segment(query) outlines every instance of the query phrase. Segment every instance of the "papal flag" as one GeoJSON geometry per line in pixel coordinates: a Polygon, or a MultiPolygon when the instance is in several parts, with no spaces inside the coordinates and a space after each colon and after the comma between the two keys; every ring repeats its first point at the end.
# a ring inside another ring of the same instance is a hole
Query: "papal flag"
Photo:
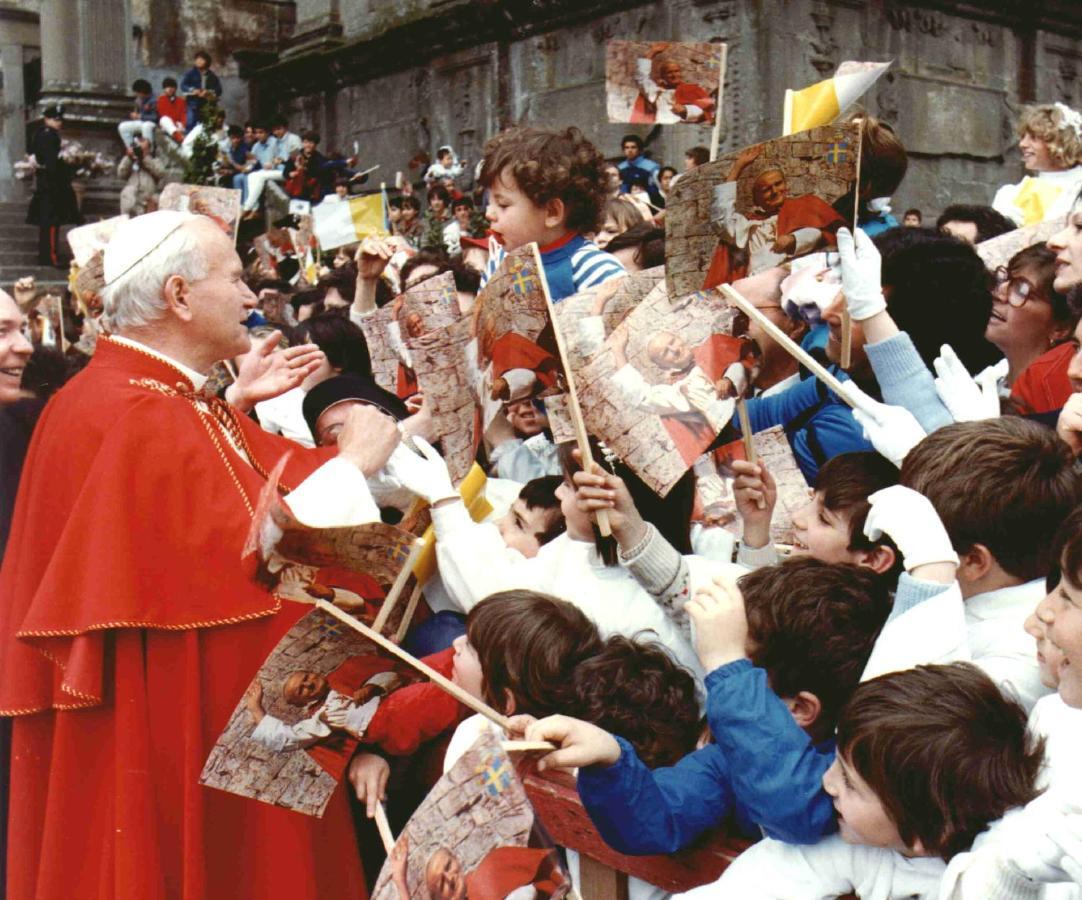
{"type": "Polygon", "coordinates": [[[844,61],[840,64],[834,76],[798,91],[786,90],[785,97],[783,134],[787,135],[832,123],[845,110],[858,100],[878,79],[892,63],[844,61]]]}
{"type": "Polygon", "coordinates": [[[384,196],[382,192],[360,197],[351,197],[347,200],[332,202],[325,201],[313,207],[312,212],[315,234],[322,249],[328,250],[359,241],[368,236],[388,236],[385,226],[384,196]]]}

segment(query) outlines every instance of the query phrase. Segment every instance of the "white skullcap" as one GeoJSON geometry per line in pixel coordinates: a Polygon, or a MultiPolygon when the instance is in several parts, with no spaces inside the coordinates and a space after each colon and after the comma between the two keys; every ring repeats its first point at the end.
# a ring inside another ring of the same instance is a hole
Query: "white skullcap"
{"type": "Polygon", "coordinates": [[[105,284],[110,285],[133,269],[150,255],[184,224],[204,218],[191,213],[172,210],[159,210],[129,219],[118,226],[105,249],[103,259],[103,275],[105,284]]]}

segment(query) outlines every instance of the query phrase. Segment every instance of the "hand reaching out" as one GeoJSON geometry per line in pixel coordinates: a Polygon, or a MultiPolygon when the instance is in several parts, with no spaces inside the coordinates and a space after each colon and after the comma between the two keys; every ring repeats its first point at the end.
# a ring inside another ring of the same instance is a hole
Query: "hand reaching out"
{"type": "Polygon", "coordinates": [[[253,341],[252,350],[245,355],[237,373],[237,381],[227,389],[225,399],[243,412],[247,412],[259,402],[276,397],[300,385],[308,375],[317,370],[326,358],[316,344],[304,344],[282,350],[277,349],[283,335],[276,330],[260,342],[253,341]]]}
{"type": "Polygon", "coordinates": [[[1082,393],[1076,392],[1069,397],[1062,410],[1057,421],[1056,431],[1060,438],[1068,444],[1076,456],[1082,455],[1082,393]]]}
{"type": "Polygon", "coordinates": [[[257,726],[265,716],[265,712],[262,704],[263,692],[263,688],[261,682],[256,680],[249,687],[244,696],[245,707],[257,726]]]}
{"type": "Polygon", "coordinates": [[[696,651],[704,668],[708,673],[731,662],[746,658],[747,622],[743,597],[735,581],[716,576],[711,584],[703,585],[684,607],[693,624],[696,651]]]}
{"type": "Polygon", "coordinates": [[[757,549],[766,546],[770,538],[770,526],[777,499],[777,488],[773,477],[762,463],[754,464],[745,460],[734,460],[731,466],[735,475],[733,487],[737,510],[743,521],[743,541],[746,546],[757,549]]]}
{"type": "Polygon", "coordinates": [[[378,754],[361,752],[354,756],[350,761],[347,773],[350,783],[353,787],[357,800],[365,805],[366,815],[370,820],[375,817],[377,804],[386,800],[386,789],[390,773],[390,764],[378,754]]]}
{"type": "MultiPolygon", "coordinates": [[[[629,550],[638,544],[644,536],[646,527],[623,480],[594,462],[590,472],[581,469],[572,476],[576,492],[576,502],[579,509],[594,518],[599,510],[607,510],[612,533],[622,549],[629,550]]],[[[572,457],[581,463],[581,452],[575,449],[572,457]]]]}
{"type": "Polygon", "coordinates": [[[357,250],[355,258],[359,278],[371,280],[377,279],[382,273],[396,251],[395,245],[391,240],[373,237],[367,237],[361,243],[357,250]]]}
{"type": "Polygon", "coordinates": [[[20,308],[25,310],[35,298],[37,293],[36,279],[32,276],[26,276],[17,280],[14,284],[13,288],[14,298],[17,304],[20,308]]]}
{"type": "Polygon", "coordinates": [[[527,725],[524,738],[529,741],[550,741],[557,744],[560,748],[544,756],[538,763],[538,770],[556,768],[578,768],[595,765],[610,766],[617,762],[621,753],[620,746],[613,736],[596,725],[564,715],[553,715],[527,725]]]}
{"type": "Polygon", "coordinates": [[[339,455],[356,466],[367,478],[382,469],[401,440],[401,435],[394,419],[381,412],[375,407],[366,404],[354,406],[348,411],[346,419],[338,435],[337,443],[339,455]]]}
{"type": "Polygon", "coordinates": [[[741,152],[734,161],[726,180],[731,182],[738,180],[742,172],[746,168],[759,157],[763,149],[762,145],[757,145],[748,148],[741,152]]]}

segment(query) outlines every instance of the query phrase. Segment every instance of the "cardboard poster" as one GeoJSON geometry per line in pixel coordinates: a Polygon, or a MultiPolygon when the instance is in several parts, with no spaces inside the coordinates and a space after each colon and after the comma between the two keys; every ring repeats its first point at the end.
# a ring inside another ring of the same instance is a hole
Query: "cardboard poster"
{"type": "Polygon", "coordinates": [[[331,603],[369,625],[389,626],[393,634],[400,626],[407,605],[398,602],[408,590],[412,564],[420,548],[416,534],[378,521],[351,526],[317,528],[303,524],[291,512],[278,492],[278,477],[285,462],[280,462],[269,478],[259,498],[242,557],[257,553],[259,561],[258,577],[278,596],[285,600],[311,604],[316,597],[331,603]]]}
{"type": "Polygon", "coordinates": [[[495,273],[478,295],[471,311],[471,339],[465,350],[465,363],[469,381],[481,418],[482,428],[486,431],[498,414],[502,415],[503,403],[561,391],[563,372],[548,309],[548,302],[535,244],[529,244],[508,253],[495,273]]]}
{"type": "Polygon", "coordinates": [[[715,43],[609,41],[606,55],[606,92],[608,121],[615,123],[654,124],[688,124],[711,125],[715,122],[726,57],[726,44],[715,43]]]}
{"type": "Polygon", "coordinates": [[[459,484],[473,466],[480,439],[474,394],[466,366],[467,348],[472,345],[471,320],[463,319],[451,325],[426,334],[410,342],[409,351],[418,385],[432,414],[434,432],[441,443],[443,455],[455,484],[459,484]]]}
{"type": "Polygon", "coordinates": [[[393,393],[399,394],[399,388],[409,384],[415,379],[411,354],[407,343],[433,331],[451,325],[461,318],[453,272],[444,272],[420,282],[397,296],[393,302],[364,317],[361,323],[367,341],[374,376],[378,384],[393,393]]]}
{"type": "Polygon", "coordinates": [[[663,497],[710,445],[735,414],[736,398],[745,394],[757,375],[761,353],[756,342],[734,336],[735,311],[715,292],[694,293],[677,303],[670,303],[663,289],[655,289],[605,340],[603,350],[581,368],[573,371],[587,430],[608,445],[650,487],[663,497]]]}
{"type": "Polygon", "coordinates": [[[976,244],[975,249],[989,271],[993,272],[1000,266],[1006,267],[1013,256],[1022,250],[1039,243],[1046,243],[1052,236],[1065,227],[1065,221],[1061,219],[1021,227],[976,244]]]}
{"type": "Polygon", "coordinates": [[[241,209],[241,192],[237,189],[176,183],[170,183],[163,188],[159,202],[159,209],[168,209],[208,216],[232,239],[236,243],[241,209]]]}
{"type": "MultiPolygon", "coordinates": [[[[811,493],[781,426],[777,426],[755,434],[753,438],[758,459],[774,477],[778,489],[777,500],[771,525],[771,538],[774,543],[791,544],[793,539],[792,516],[807,503],[811,493]]],[[[733,490],[734,474],[731,467],[732,460],[743,460],[747,458],[743,441],[738,439],[702,456],[695,464],[697,479],[697,519],[707,523],[724,527],[738,537],[742,535],[742,524],[738,516],[733,490]]]]}
{"type": "Polygon", "coordinates": [[[129,218],[127,215],[121,215],[74,228],[67,232],[67,239],[72,251],[73,260],[78,267],[83,268],[95,253],[103,251],[119,226],[129,218]]]}
{"type": "Polygon", "coordinates": [[[556,850],[537,827],[535,814],[517,774],[496,733],[487,729],[437,783],[400,833],[375,885],[371,900],[405,900],[427,898],[450,900],[519,897],[562,899],[570,892],[571,882],[561,865],[556,850]]]}
{"type": "Polygon", "coordinates": [[[857,202],[856,189],[859,180],[860,128],[858,124],[821,127],[749,147],[700,166],[682,176],[674,186],[666,206],[666,271],[671,296],[679,296],[731,282],[806,254],[835,247],[838,228],[852,226],[857,202]]]}
{"type": "Polygon", "coordinates": [[[623,320],[635,308],[654,290],[664,290],[664,266],[633,273],[619,279],[613,279],[596,288],[566,298],[554,306],[557,325],[565,339],[569,365],[575,370],[582,367],[600,351],[604,340],[623,320]]]}
{"type": "Polygon", "coordinates": [[[321,816],[359,742],[363,740],[385,699],[396,691],[422,681],[420,674],[319,609],[310,611],[289,630],[260,667],[208,757],[199,780],[201,784],[312,816],[321,816]]]}

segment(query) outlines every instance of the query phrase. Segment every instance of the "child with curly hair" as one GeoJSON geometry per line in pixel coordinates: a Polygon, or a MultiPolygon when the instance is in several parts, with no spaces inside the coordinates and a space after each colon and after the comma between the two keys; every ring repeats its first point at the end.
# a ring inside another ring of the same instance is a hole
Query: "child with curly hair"
{"type": "Polygon", "coordinates": [[[486,213],[494,235],[489,261],[482,279],[482,287],[494,275],[506,252],[533,242],[537,244],[553,302],[626,274],[621,263],[585,236],[597,230],[607,191],[604,158],[576,127],[561,132],[522,127],[504,131],[486,143],[479,182],[490,194],[486,213]]]}

